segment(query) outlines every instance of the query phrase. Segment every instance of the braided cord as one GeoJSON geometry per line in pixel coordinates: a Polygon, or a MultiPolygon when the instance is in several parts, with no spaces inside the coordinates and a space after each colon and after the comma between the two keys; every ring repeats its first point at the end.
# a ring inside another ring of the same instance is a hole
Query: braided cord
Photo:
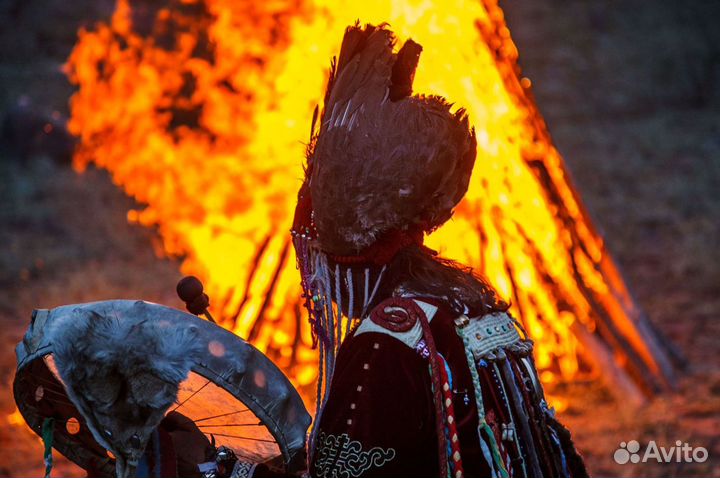
{"type": "Polygon", "coordinates": [[[464,343],[464,349],[466,358],[471,375],[473,383],[476,406],[478,413],[478,435],[483,453],[495,476],[495,469],[497,469],[501,478],[508,478],[508,473],[505,467],[493,432],[487,423],[485,416],[485,411],[482,394],[482,389],[479,376],[468,338],[465,334],[462,327],[456,327],[456,331],[464,343]],[[483,431],[487,437],[487,443],[483,436],[483,431]],[[493,461],[495,465],[493,468],[493,461]]]}
{"type": "Polygon", "coordinates": [[[444,416],[442,392],[442,387],[440,380],[439,360],[437,351],[431,331],[429,323],[424,313],[417,304],[412,302],[420,310],[419,317],[426,345],[430,353],[429,362],[435,411],[436,423],[436,432],[438,439],[438,454],[440,465],[440,475],[444,477],[448,475],[448,467],[447,452],[445,442],[445,428],[444,424],[445,420],[444,416]]]}

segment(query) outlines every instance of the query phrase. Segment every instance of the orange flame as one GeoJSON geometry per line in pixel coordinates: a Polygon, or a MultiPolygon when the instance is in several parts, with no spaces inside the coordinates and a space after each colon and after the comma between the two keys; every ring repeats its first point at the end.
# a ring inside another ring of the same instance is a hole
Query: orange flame
{"type": "Polygon", "coordinates": [[[20,411],[16,407],[13,413],[6,416],[6,422],[12,426],[25,426],[25,421],[20,411]]]}
{"type": "Polygon", "coordinates": [[[316,356],[310,348],[309,330],[299,306],[299,280],[288,234],[313,107],[321,101],[330,58],[337,52],[346,26],[356,21],[390,24],[401,40],[411,37],[424,47],[415,82],[415,91],[443,95],[467,109],[478,136],[478,160],[467,197],[458,207],[453,220],[431,236],[428,244],[447,256],[478,268],[514,304],[512,309],[538,344],[536,358],[545,383],[576,377],[598,349],[582,354],[599,331],[597,317],[610,317],[620,334],[652,368],[655,360],[633,325],[634,306],[569,182],[560,157],[529,94],[530,80],[518,76],[517,52],[496,1],[381,0],[280,0],[269,2],[218,0],[171,0],[159,10],[133,9],[128,0],[119,0],[111,24],[100,24],[92,31],[82,31],[66,69],[79,90],[71,99],[71,131],[82,139],[74,164],[81,171],[90,161],[111,171],[114,182],[146,207],[128,212],[130,221],[158,228],[166,253],[185,257],[181,270],[202,277],[223,324],[265,351],[303,388],[315,380],[316,356]]]}

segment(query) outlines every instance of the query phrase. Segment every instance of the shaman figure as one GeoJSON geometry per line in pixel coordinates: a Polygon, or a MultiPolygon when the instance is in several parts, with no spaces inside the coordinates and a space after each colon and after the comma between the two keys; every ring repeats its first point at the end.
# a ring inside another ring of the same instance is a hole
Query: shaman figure
{"type": "Polygon", "coordinates": [[[307,307],[320,354],[317,411],[309,442],[309,472],[312,477],[404,476],[565,478],[587,476],[582,459],[574,448],[569,432],[559,424],[545,399],[532,356],[533,344],[489,284],[468,268],[441,257],[423,245],[423,237],[447,221],[466,192],[476,156],[476,138],[463,108],[451,113],[451,104],[442,97],[412,95],[412,81],[422,48],[410,39],[394,54],[394,34],[384,27],[348,28],[337,60],[333,65],[322,114],[313,120],[313,134],[307,150],[306,174],[299,195],[292,233],[307,307]]]}

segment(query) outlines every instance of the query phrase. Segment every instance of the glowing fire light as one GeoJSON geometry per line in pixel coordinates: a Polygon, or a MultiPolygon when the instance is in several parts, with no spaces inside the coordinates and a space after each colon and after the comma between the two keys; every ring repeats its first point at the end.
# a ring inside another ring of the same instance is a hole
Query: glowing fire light
{"type": "Polygon", "coordinates": [[[25,421],[22,415],[16,407],[13,413],[6,416],[6,422],[12,426],[25,426],[25,421]]]}
{"type": "Polygon", "coordinates": [[[402,40],[411,37],[424,47],[415,81],[415,92],[443,95],[467,109],[478,136],[478,159],[468,195],[458,208],[453,220],[431,236],[428,244],[443,254],[476,267],[514,304],[512,309],[538,344],[536,359],[546,384],[607,366],[601,359],[621,350],[602,348],[604,342],[628,344],[632,359],[645,368],[627,370],[635,379],[646,369],[657,375],[656,357],[636,327],[637,310],[573,190],[529,92],[530,80],[518,76],[517,52],[498,6],[493,0],[482,2],[424,0],[364,1],[283,0],[264,2],[221,0],[169,0],[165,7],[133,6],[126,0],[119,0],[111,24],[100,24],[92,31],[82,31],[66,68],[79,90],[72,100],[71,131],[82,139],[74,163],[80,171],[92,162],[110,171],[115,182],[146,207],[128,212],[130,221],[158,228],[166,254],[184,256],[183,271],[202,277],[213,300],[213,312],[227,328],[248,339],[282,366],[301,388],[315,379],[316,355],[310,348],[309,330],[298,302],[299,281],[288,233],[313,108],[322,101],[330,57],[338,52],[345,26],[355,22],[388,23],[402,40]]]}

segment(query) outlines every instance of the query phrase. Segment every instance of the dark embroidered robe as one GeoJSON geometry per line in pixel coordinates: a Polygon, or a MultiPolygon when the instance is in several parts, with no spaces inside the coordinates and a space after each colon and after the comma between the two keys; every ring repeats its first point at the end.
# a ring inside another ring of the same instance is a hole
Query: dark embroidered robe
{"type": "MultiPolygon", "coordinates": [[[[383,476],[439,476],[438,439],[435,426],[435,412],[428,362],[419,352],[390,334],[371,332],[350,335],[344,342],[338,355],[328,400],[319,421],[319,427],[310,461],[310,476],[322,478],[341,478],[383,476]]],[[[518,374],[517,379],[528,406],[525,412],[531,424],[532,435],[528,443],[516,436],[516,445],[503,441],[502,424],[510,423],[512,413],[502,395],[499,379],[491,369],[479,369],[487,420],[494,433],[511,477],[543,477],[554,478],[587,476],[582,461],[575,451],[567,431],[554,420],[550,424],[539,404],[539,397],[532,396],[529,385],[522,382],[520,367],[511,358],[511,369],[518,374]],[[537,459],[534,469],[529,462],[530,446],[537,459]]],[[[452,375],[452,397],[465,477],[489,477],[491,472],[480,446],[477,429],[478,419],[472,380],[462,341],[456,332],[454,320],[456,316],[441,301],[421,299],[436,306],[437,310],[429,325],[438,351],[447,361],[452,375]]]]}

